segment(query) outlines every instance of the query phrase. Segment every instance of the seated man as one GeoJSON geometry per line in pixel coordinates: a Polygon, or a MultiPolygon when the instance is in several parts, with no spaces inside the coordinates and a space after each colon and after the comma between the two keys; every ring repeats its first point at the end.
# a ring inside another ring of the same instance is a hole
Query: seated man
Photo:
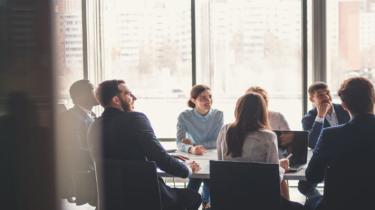
{"type": "MultiPolygon", "coordinates": [[[[105,109],[101,117],[95,121],[89,131],[90,149],[95,160],[105,159],[124,160],[154,161],[159,168],[168,173],[174,176],[186,178],[191,172],[187,166],[169,155],[160,144],[157,139],[147,117],[142,113],[133,111],[133,103],[135,98],[122,80],[109,80],[101,83],[97,90],[97,96],[101,104],[105,109]]],[[[198,209],[201,202],[200,195],[196,192],[186,189],[177,189],[168,187],[160,178],[159,185],[163,210],[198,209]]],[[[193,172],[199,170],[198,164],[192,161],[189,165],[193,172]]]]}
{"type": "MultiPolygon", "coordinates": [[[[306,175],[307,183],[314,185],[323,181],[326,169],[330,164],[335,162],[348,154],[352,156],[360,156],[364,150],[375,151],[375,145],[373,141],[375,137],[375,122],[374,109],[375,95],[373,86],[369,80],[360,77],[356,77],[344,81],[341,86],[338,92],[343,108],[349,112],[352,117],[351,121],[343,125],[331,128],[323,129],[322,133],[319,138],[315,147],[313,155],[306,170],[306,175]],[[354,150],[357,154],[352,154],[354,150]],[[359,150],[355,150],[355,148],[360,148],[359,150]]],[[[311,209],[316,209],[321,200],[321,196],[306,200],[306,206],[311,209]]],[[[348,165],[347,170],[353,170],[353,165],[348,165]]],[[[372,159],[371,165],[375,165],[375,159],[372,159]]],[[[346,171],[342,171],[341,176],[345,176],[346,171]]],[[[348,180],[348,182],[354,181],[356,180],[348,180]]]]}
{"type": "MultiPolygon", "coordinates": [[[[308,91],[309,95],[309,99],[313,104],[314,108],[305,115],[302,120],[303,129],[309,132],[308,140],[309,142],[308,144],[311,149],[314,149],[319,136],[322,130],[327,127],[331,127],[343,124],[349,121],[350,117],[347,111],[345,111],[341,105],[332,103],[332,98],[329,91],[327,84],[320,82],[316,82],[309,87],[308,91]]],[[[321,194],[315,189],[316,185],[310,185],[305,181],[300,181],[298,184],[298,190],[308,198],[318,196],[321,194]]]]}
{"type": "Polygon", "coordinates": [[[94,121],[95,116],[92,110],[93,107],[99,105],[94,93],[94,86],[87,80],[78,80],[72,84],[69,90],[74,106],[66,111],[61,112],[59,116],[61,124],[59,124],[59,147],[59,169],[59,179],[61,182],[59,185],[61,196],[62,197],[74,202],[79,205],[87,203],[94,205],[96,204],[96,188],[94,168],[89,152],[87,142],[87,132],[89,127],[94,121]],[[75,196],[75,200],[71,198],[75,196]]]}

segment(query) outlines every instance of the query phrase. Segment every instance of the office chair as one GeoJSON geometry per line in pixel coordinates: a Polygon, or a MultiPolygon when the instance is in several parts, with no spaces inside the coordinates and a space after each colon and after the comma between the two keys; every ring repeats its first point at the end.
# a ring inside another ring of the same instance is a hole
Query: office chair
{"type": "Polygon", "coordinates": [[[278,209],[280,205],[280,198],[279,166],[276,164],[268,164],[245,162],[223,161],[210,161],[210,182],[211,204],[212,210],[244,209],[265,210],[278,209]]]}
{"type": "Polygon", "coordinates": [[[130,210],[134,209],[141,210],[161,210],[161,201],[159,189],[159,182],[157,176],[156,166],[154,162],[134,161],[113,160],[105,159],[106,160],[95,161],[98,193],[98,202],[99,210],[130,210]]]}
{"type": "Polygon", "coordinates": [[[346,154],[332,162],[326,170],[325,178],[324,193],[322,201],[318,208],[320,210],[336,209],[345,210],[354,210],[359,209],[363,210],[368,209],[374,209],[375,205],[372,200],[375,195],[375,176],[374,151],[370,153],[364,149],[358,152],[352,152],[356,150],[352,150],[350,154],[346,154]]]}

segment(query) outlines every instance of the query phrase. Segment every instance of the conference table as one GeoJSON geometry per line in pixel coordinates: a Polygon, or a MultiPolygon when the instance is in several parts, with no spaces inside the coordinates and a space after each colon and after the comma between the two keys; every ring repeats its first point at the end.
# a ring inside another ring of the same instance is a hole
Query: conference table
{"type": "MultiPolygon", "coordinates": [[[[205,154],[203,155],[194,155],[177,151],[169,154],[176,156],[180,155],[188,158],[189,160],[186,161],[193,161],[197,162],[200,166],[201,169],[197,172],[192,174],[190,177],[191,178],[209,179],[209,161],[212,160],[217,160],[217,151],[218,150],[215,149],[211,150],[207,150],[205,154]]],[[[307,166],[307,164],[305,164],[302,169],[296,172],[288,172],[284,174],[284,179],[289,180],[305,180],[305,170],[307,166]]],[[[165,171],[158,170],[158,174],[165,177],[172,177],[172,176],[164,172],[165,171]]],[[[312,153],[311,149],[308,152],[308,161],[310,160],[312,153]]]]}

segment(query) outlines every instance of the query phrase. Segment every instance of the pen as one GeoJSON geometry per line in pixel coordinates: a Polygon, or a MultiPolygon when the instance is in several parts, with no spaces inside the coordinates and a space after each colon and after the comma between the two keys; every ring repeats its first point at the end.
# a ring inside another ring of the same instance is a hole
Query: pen
{"type": "Polygon", "coordinates": [[[289,160],[293,155],[291,152],[290,154],[285,158],[289,160]]]}

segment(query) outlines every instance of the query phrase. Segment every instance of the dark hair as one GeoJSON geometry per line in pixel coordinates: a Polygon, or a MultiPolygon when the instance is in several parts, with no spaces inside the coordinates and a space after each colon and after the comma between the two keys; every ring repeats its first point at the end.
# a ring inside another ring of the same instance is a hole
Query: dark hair
{"type": "Polygon", "coordinates": [[[192,87],[190,94],[190,99],[188,101],[188,106],[192,108],[195,108],[195,104],[191,101],[191,99],[195,99],[203,92],[207,90],[211,90],[210,89],[208,86],[199,84],[200,85],[196,85],[192,87]]]}
{"type": "Polygon", "coordinates": [[[246,136],[251,132],[261,130],[259,129],[269,128],[268,117],[268,112],[267,107],[263,98],[260,94],[256,93],[248,93],[238,99],[236,106],[235,113],[235,122],[230,125],[227,132],[226,136],[226,140],[228,147],[227,155],[231,155],[233,157],[237,157],[242,155],[242,149],[246,136]]]}
{"type": "Polygon", "coordinates": [[[122,80],[108,80],[99,84],[99,85],[96,92],[97,97],[100,103],[103,107],[106,107],[110,105],[112,98],[120,93],[119,87],[117,87],[121,84],[125,84],[126,83],[122,80]]]}
{"type": "Polygon", "coordinates": [[[326,83],[322,82],[316,82],[314,83],[308,88],[308,92],[310,96],[313,96],[316,91],[321,90],[328,90],[328,85],[326,83]]]}
{"type": "Polygon", "coordinates": [[[90,92],[93,91],[94,87],[93,86],[90,82],[89,80],[78,80],[72,84],[69,90],[71,98],[72,98],[73,104],[80,104],[81,100],[84,100],[90,92]]]}
{"type": "Polygon", "coordinates": [[[338,91],[338,94],[340,98],[345,104],[349,110],[353,114],[360,114],[364,113],[373,112],[375,96],[373,84],[367,79],[362,77],[355,77],[346,80],[342,83],[338,91]]]}
{"type": "Polygon", "coordinates": [[[266,90],[259,86],[251,86],[246,92],[246,93],[250,93],[252,92],[257,93],[261,95],[265,101],[266,105],[268,105],[268,94],[266,90]]]}

